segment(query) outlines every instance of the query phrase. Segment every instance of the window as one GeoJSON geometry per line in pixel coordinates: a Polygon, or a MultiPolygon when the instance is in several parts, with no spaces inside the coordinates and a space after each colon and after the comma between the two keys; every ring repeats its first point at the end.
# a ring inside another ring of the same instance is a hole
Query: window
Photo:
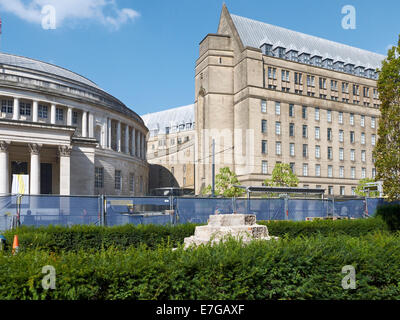
{"type": "Polygon", "coordinates": [[[117,190],[121,190],[121,171],[119,170],[115,170],[115,189],[117,190]]]}
{"type": "Polygon", "coordinates": [[[354,114],[350,114],[350,125],[354,125],[354,114]]]}
{"type": "Polygon", "coordinates": [[[331,177],[329,178],[333,177],[333,166],[332,165],[328,165],[328,177],[331,177]]]}
{"type": "Polygon", "coordinates": [[[268,162],[264,160],[262,162],[262,174],[267,174],[268,172],[268,162]]]}
{"type": "Polygon", "coordinates": [[[321,78],[320,76],[319,81],[319,85],[320,89],[326,89],[326,78],[321,78]]]}
{"type": "Polygon", "coordinates": [[[276,155],[281,155],[281,142],[276,142],[276,155]]]}
{"type": "Polygon", "coordinates": [[[48,117],[48,107],[44,105],[39,104],[38,107],[38,117],[43,119],[47,119],[48,117]]]}
{"type": "Polygon", "coordinates": [[[262,133],[266,133],[267,131],[267,120],[262,120],[261,127],[261,131],[262,133]]]}
{"type": "Polygon", "coordinates": [[[31,104],[29,103],[20,102],[19,107],[20,105],[20,115],[24,115],[29,116],[31,115],[31,104]]]}
{"type": "Polygon", "coordinates": [[[308,145],[307,144],[303,144],[303,157],[307,157],[308,155],[308,145]]]}
{"type": "Polygon", "coordinates": [[[353,84],[353,95],[359,96],[359,85],[357,85],[353,84]]]}
{"type": "Polygon", "coordinates": [[[295,72],[295,84],[302,84],[302,73],[299,73],[295,72]]]}
{"type": "Polygon", "coordinates": [[[365,133],[361,133],[361,144],[365,144],[365,133]]]}
{"type": "Polygon", "coordinates": [[[356,168],[355,167],[351,167],[351,178],[354,179],[356,178],[356,168]]]}
{"type": "Polygon", "coordinates": [[[266,113],[267,111],[267,101],[265,100],[261,100],[261,111],[262,113],[266,113]]]}
{"type": "Polygon", "coordinates": [[[62,121],[64,120],[63,109],[59,108],[56,108],[56,121],[62,121]]]}
{"type": "Polygon", "coordinates": [[[372,168],[372,178],[375,179],[376,175],[376,168],[372,168]]]}
{"type": "Polygon", "coordinates": [[[271,79],[276,79],[276,68],[268,67],[268,78],[271,79]]]}
{"type": "Polygon", "coordinates": [[[1,111],[3,113],[13,113],[13,101],[11,100],[2,100],[2,104],[1,111]]]}
{"type": "Polygon", "coordinates": [[[290,82],[289,81],[289,71],[285,70],[282,70],[282,81],[290,82]]]}
{"type": "Polygon", "coordinates": [[[95,167],[95,188],[103,188],[104,186],[104,171],[103,167],[95,167]]]}
{"type": "Polygon", "coordinates": [[[290,166],[292,173],[296,174],[295,173],[295,163],[291,162],[290,165],[290,166]]]}
{"type": "Polygon", "coordinates": [[[319,108],[315,108],[315,120],[318,121],[320,120],[320,109],[319,108]]]}
{"type": "Polygon", "coordinates": [[[315,175],[318,177],[322,176],[321,175],[321,168],[320,164],[316,164],[315,167],[315,175]]]}
{"type": "Polygon", "coordinates": [[[315,85],[315,77],[313,76],[307,75],[307,86],[312,87],[316,86],[315,85]]]}
{"type": "Polygon", "coordinates": [[[344,131],[343,130],[339,130],[339,142],[343,142],[344,140],[344,131]]]}
{"type": "Polygon", "coordinates": [[[320,127],[315,127],[315,139],[319,140],[320,138],[320,127]]]}
{"type": "Polygon", "coordinates": [[[328,122],[332,122],[332,111],[331,110],[327,110],[327,120],[328,122]]]}
{"type": "Polygon", "coordinates": [[[361,120],[360,121],[361,127],[364,127],[365,125],[365,116],[363,115],[361,115],[361,120]]]}
{"type": "Polygon", "coordinates": [[[344,166],[340,166],[339,171],[339,176],[340,178],[344,178],[344,166]]]}
{"type": "Polygon", "coordinates": [[[293,104],[289,104],[289,115],[290,117],[294,117],[294,105],[293,104]]]}
{"type": "Polygon", "coordinates": [[[328,128],[327,131],[327,140],[330,141],[332,140],[332,128],[328,128]]]}
{"type": "Polygon", "coordinates": [[[340,186],[340,195],[344,196],[345,194],[345,187],[344,186],[340,186]]]}
{"type": "Polygon", "coordinates": [[[362,168],[362,171],[361,178],[364,179],[366,178],[366,168],[362,168]]]}
{"type": "Polygon", "coordinates": [[[307,118],[307,108],[308,107],[304,106],[302,108],[302,118],[305,119],[307,118]]]}
{"type": "Polygon", "coordinates": [[[315,155],[316,159],[319,159],[321,155],[320,154],[320,146],[318,145],[316,145],[315,150],[315,155]]]}
{"type": "Polygon", "coordinates": [[[333,159],[333,154],[332,147],[328,147],[328,152],[327,150],[328,154],[328,159],[331,160],[333,159]]]}
{"type": "Polygon", "coordinates": [[[354,131],[351,131],[350,134],[350,142],[353,143],[355,142],[355,135],[354,131]]]}
{"type": "Polygon", "coordinates": [[[357,187],[351,187],[351,192],[354,197],[356,194],[355,192],[356,188],[357,187]]]}
{"type": "Polygon", "coordinates": [[[308,164],[303,164],[303,176],[308,176],[308,164]]]}
{"type": "Polygon", "coordinates": [[[363,150],[361,152],[361,161],[364,162],[366,161],[366,152],[367,151],[363,150]]]}
{"type": "Polygon", "coordinates": [[[369,88],[367,87],[363,87],[363,96],[365,97],[369,97],[369,88]]]}
{"type": "Polygon", "coordinates": [[[345,82],[343,82],[342,85],[342,93],[349,93],[348,88],[349,88],[349,84],[345,82]]]}
{"type": "Polygon", "coordinates": [[[289,126],[289,136],[293,137],[295,133],[295,127],[294,123],[290,123],[289,126]]]}
{"type": "Polygon", "coordinates": [[[294,143],[290,143],[290,156],[295,156],[295,144],[294,143]]]}
{"type": "Polygon", "coordinates": [[[266,140],[262,140],[262,152],[263,154],[267,154],[267,142],[266,140]]]}
{"type": "Polygon", "coordinates": [[[276,122],[275,131],[277,135],[280,135],[281,133],[281,124],[280,122],[276,122]]]}
{"type": "Polygon", "coordinates": [[[337,91],[337,83],[338,85],[337,81],[333,80],[331,80],[331,90],[333,91],[337,91]]]}
{"type": "Polygon", "coordinates": [[[344,149],[343,148],[339,148],[339,160],[344,160],[344,149]]]}
{"type": "Polygon", "coordinates": [[[134,193],[135,191],[135,175],[132,173],[130,173],[129,178],[129,188],[130,192],[134,193]]]}
{"type": "Polygon", "coordinates": [[[355,161],[355,149],[351,149],[350,152],[350,157],[351,161],[355,161]]]}
{"type": "Polygon", "coordinates": [[[303,125],[302,130],[302,134],[303,138],[307,138],[308,134],[307,133],[308,129],[307,131],[307,125],[303,125]]]}
{"type": "Polygon", "coordinates": [[[373,134],[371,136],[371,142],[372,146],[375,146],[376,144],[376,136],[377,135],[373,134]]]}
{"type": "Polygon", "coordinates": [[[376,119],[377,118],[373,117],[371,119],[371,128],[375,128],[376,124],[376,119]]]}
{"type": "Polygon", "coordinates": [[[276,115],[280,115],[280,102],[275,102],[275,111],[276,115]]]}
{"type": "Polygon", "coordinates": [[[328,186],[328,193],[329,195],[333,195],[333,186],[328,186]]]}
{"type": "Polygon", "coordinates": [[[339,124],[343,124],[343,112],[339,112],[338,116],[338,120],[339,124]]]}

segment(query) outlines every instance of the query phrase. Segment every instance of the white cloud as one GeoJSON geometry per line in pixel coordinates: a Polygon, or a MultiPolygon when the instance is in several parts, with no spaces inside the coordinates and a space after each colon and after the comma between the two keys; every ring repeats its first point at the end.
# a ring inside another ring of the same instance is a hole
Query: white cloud
{"type": "Polygon", "coordinates": [[[55,9],[57,27],[63,26],[66,20],[93,20],[117,30],[122,25],[136,19],[140,14],[135,10],[128,8],[119,9],[115,0],[0,0],[0,10],[12,13],[24,20],[33,23],[41,23],[43,16],[41,12],[43,7],[47,5],[52,5],[55,9]]]}

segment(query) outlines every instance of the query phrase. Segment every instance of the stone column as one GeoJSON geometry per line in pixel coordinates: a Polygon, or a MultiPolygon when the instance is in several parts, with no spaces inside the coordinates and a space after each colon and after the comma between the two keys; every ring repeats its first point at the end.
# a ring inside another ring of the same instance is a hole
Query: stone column
{"type": "Polygon", "coordinates": [[[142,144],[142,149],[141,156],[142,154],[142,159],[145,159],[145,147],[146,139],[144,134],[142,134],[142,142],[141,140],[142,144]]]}
{"type": "Polygon", "coordinates": [[[56,124],[56,106],[55,104],[51,104],[51,122],[49,123],[53,124],[56,124]]]}
{"type": "Polygon", "coordinates": [[[125,129],[125,153],[128,154],[129,154],[129,128],[128,124],[126,124],[125,129]]]}
{"type": "Polygon", "coordinates": [[[112,146],[112,123],[110,118],[108,118],[107,121],[107,130],[108,134],[107,139],[107,146],[110,150],[112,146]]]}
{"type": "Polygon", "coordinates": [[[140,157],[140,131],[137,131],[136,134],[136,156],[139,157],[140,157]]]}
{"type": "Polygon", "coordinates": [[[68,126],[72,126],[72,107],[68,107],[67,114],[67,124],[68,126]]]}
{"type": "Polygon", "coordinates": [[[121,152],[121,123],[119,120],[117,123],[117,151],[120,152],[121,152]]]}
{"type": "Polygon", "coordinates": [[[83,111],[82,114],[82,137],[87,137],[87,111],[83,111]]]}
{"type": "Polygon", "coordinates": [[[30,167],[30,194],[35,195],[41,194],[40,193],[40,148],[41,146],[37,144],[30,144],[28,145],[29,147],[31,156],[30,167]]]}
{"type": "Polygon", "coordinates": [[[60,160],[60,195],[70,195],[71,190],[70,189],[70,180],[71,182],[70,173],[70,163],[71,147],[69,146],[59,146],[58,153],[60,160]]]}
{"type": "Polygon", "coordinates": [[[19,102],[19,98],[14,98],[13,113],[13,118],[11,119],[15,120],[19,120],[20,113],[19,102]]]}
{"type": "Polygon", "coordinates": [[[131,141],[132,149],[132,156],[135,156],[136,149],[135,147],[136,143],[135,128],[132,128],[132,137],[131,141]]]}
{"type": "Polygon", "coordinates": [[[9,187],[9,158],[8,145],[10,144],[5,141],[0,141],[0,194],[7,194],[10,192],[9,187]]]}
{"type": "Polygon", "coordinates": [[[33,101],[32,120],[34,122],[38,122],[38,101],[33,101]]]}
{"type": "Polygon", "coordinates": [[[92,112],[88,113],[88,122],[89,120],[88,128],[88,132],[89,130],[88,134],[90,138],[93,138],[94,136],[94,116],[92,112]]]}

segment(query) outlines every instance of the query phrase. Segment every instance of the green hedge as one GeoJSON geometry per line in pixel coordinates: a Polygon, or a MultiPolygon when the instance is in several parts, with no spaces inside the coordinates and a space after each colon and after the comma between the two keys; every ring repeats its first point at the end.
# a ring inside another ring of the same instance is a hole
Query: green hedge
{"type": "Polygon", "coordinates": [[[399,230],[400,230],[400,204],[386,204],[378,207],[376,212],[376,216],[382,218],[387,224],[390,230],[394,231],[399,230]]]}
{"type": "Polygon", "coordinates": [[[0,299],[156,299],[160,300],[193,299],[328,299],[400,299],[400,235],[380,232],[360,237],[351,237],[346,235],[301,237],[267,241],[255,241],[246,246],[234,241],[214,246],[202,246],[197,249],[183,250],[182,245],[176,250],[172,250],[172,246],[161,245],[154,249],[150,249],[143,246],[131,247],[126,250],[111,248],[94,252],[81,251],[77,252],[50,253],[42,250],[32,250],[14,255],[0,253],[0,299]],[[344,265],[353,265],[356,270],[357,289],[344,290],[341,285],[344,275],[341,271],[344,265]],[[42,289],[42,268],[46,265],[52,265],[56,271],[56,290],[46,290],[42,289]]]}
{"type": "Polygon", "coordinates": [[[138,225],[140,226],[129,225],[109,227],[89,226],[82,226],[78,225],[70,227],[53,226],[43,227],[21,227],[16,230],[9,230],[5,234],[8,243],[12,244],[14,234],[18,234],[20,250],[33,249],[40,249],[53,251],[68,250],[76,251],[81,249],[86,250],[97,250],[110,247],[123,248],[145,244],[149,247],[154,247],[159,244],[169,242],[175,246],[182,242],[184,238],[193,235],[195,227],[193,224],[187,224],[175,226],[149,225],[138,225]]]}
{"type": "MultiPolygon", "coordinates": [[[[62,227],[56,226],[33,228],[35,227],[21,227],[16,231],[12,230],[5,233],[8,243],[12,244],[14,234],[18,234],[20,245],[20,250],[33,249],[41,249],[53,251],[89,249],[98,250],[112,246],[119,248],[125,248],[131,246],[137,246],[144,244],[150,247],[156,247],[158,244],[170,242],[174,247],[183,242],[184,238],[193,235],[196,225],[192,224],[174,226],[148,225],[128,225],[112,227],[84,226],[62,227]]],[[[258,221],[259,224],[267,224],[270,235],[281,237],[284,236],[292,237],[318,235],[337,235],[346,234],[352,236],[358,236],[365,235],[380,230],[387,230],[386,224],[380,219],[372,218],[360,220],[344,220],[304,221],[300,222],[288,221],[277,221],[272,222],[258,221]]]]}
{"type": "Polygon", "coordinates": [[[291,237],[304,236],[309,236],[318,234],[329,235],[337,235],[344,234],[356,237],[369,234],[379,230],[383,231],[389,229],[383,220],[378,218],[370,218],[368,219],[340,220],[325,220],[303,221],[260,221],[257,223],[267,225],[270,234],[276,236],[281,236],[286,235],[291,237]]]}

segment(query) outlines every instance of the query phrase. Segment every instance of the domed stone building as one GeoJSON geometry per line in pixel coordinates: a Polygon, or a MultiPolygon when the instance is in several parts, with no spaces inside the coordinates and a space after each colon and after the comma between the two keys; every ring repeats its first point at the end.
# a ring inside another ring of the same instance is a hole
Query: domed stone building
{"type": "Polygon", "coordinates": [[[146,138],[148,130],[139,116],[120,101],[100,88],[93,82],[69,70],[47,63],[24,57],[0,53],[0,194],[10,193],[14,174],[29,176],[29,194],[88,195],[100,194],[117,195],[142,195],[147,192],[148,180],[148,165],[146,159],[146,138]]]}

